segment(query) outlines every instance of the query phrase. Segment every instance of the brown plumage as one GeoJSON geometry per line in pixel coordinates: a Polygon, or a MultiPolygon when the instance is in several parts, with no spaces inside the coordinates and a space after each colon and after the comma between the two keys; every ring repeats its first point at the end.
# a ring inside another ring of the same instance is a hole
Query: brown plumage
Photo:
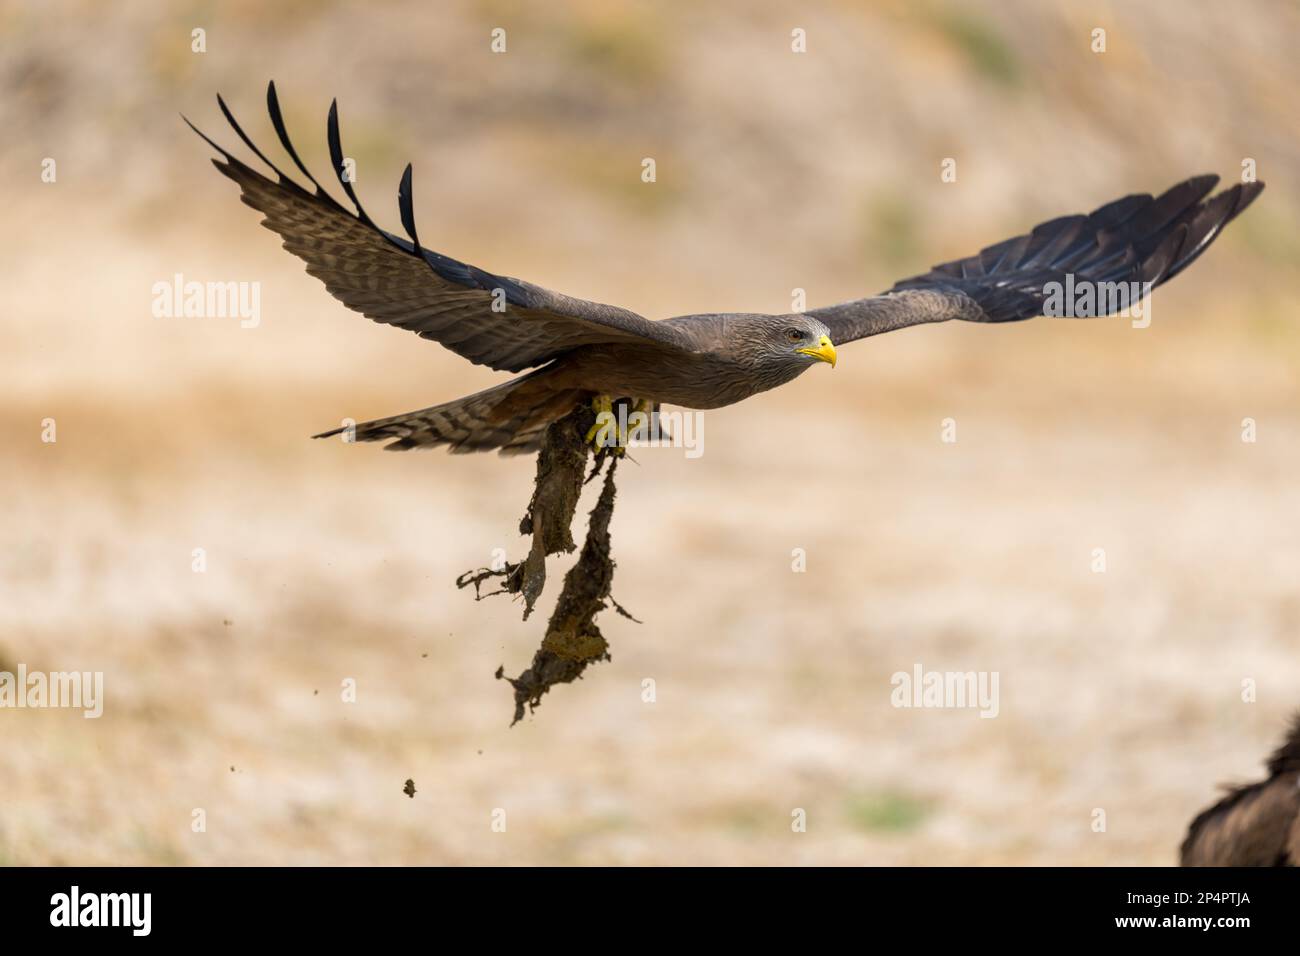
{"type": "Polygon", "coordinates": [[[1293,719],[1288,737],[1267,761],[1268,778],[1259,782],[1233,788],[1218,802],[1198,815],[1192,822],[1181,848],[1181,866],[1300,866],[1300,712],[1293,719]]]}
{"type": "Polygon", "coordinates": [[[1154,288],[1187,267],[1262,190],[1262,183],[1238,184],[1206,200],[1218,177],[1194,176],[1155,198],[1145,194],[1125,197],[1086,214],[1044,222],[1029,233],[898,283],[887,293],[793,315],[707,314],[652,321],[625,309],[566,296],[524,281],[492,274],[423,247],[416,233],[409,164],[398,187],[399,212],[408,240],[380,229],[363,210],[345,173],[335,104],[330,109],[326,132],[335,173],[355,213],[325,192],[298,157],[285,128],[273,83],[266,92],[269,115],[284,150],[313,188],[310,192],[279,170],[241,129],[219,96],[219,107],[239,137],[275,174],[274,180],[252,169],[196,129],[224,157],[214,165],[241,187],[243,201],[264,214],[264,222],[340,302],[376,321],[416,332],[477,364],[510,372],[532,371],[496,387],[444,404],[354,426],[357,441],[390,441],[389,449],[445,446],[456,452],[495,450],[507,454],[535,451],[547,425],[597,394],[704,409],[728,405],[790,381],[820,361],[834,361],[834,345],[910,326],[953,319],[996,324],[1041,315],[1051,283],[1142,283],[1154,288]]]}

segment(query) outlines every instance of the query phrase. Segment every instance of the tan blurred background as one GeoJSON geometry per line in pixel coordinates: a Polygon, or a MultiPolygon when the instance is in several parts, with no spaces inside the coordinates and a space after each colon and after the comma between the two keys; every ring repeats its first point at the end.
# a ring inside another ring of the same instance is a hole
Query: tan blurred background
{"type": "Polygon", "coordinates": [[[635,3],[240,3],[0,5],[4,466],[7,507],[0,537],[0,668],[105,671],[106,714],[0,710],[0,862],[12,864],[596,863],[1165,864],[1219,782],[1253,778],[1300,698],[1300,384],[1298,8],[1284,3],[635,3]],[[418,409],[499,380],[431,344],[348,313],[256,221],[177,113],[235,148],[212,96],[220,90],[256,141],[280,158],[262,99],[274,77],[299,151],[324,181],[326,108],[334,95],[368,212],[395,229],[397,177],[411,159],[421,240],[472,264],[658,317],[707,310],[788,311],[797,286],[812,307],[862,295],[1050,218],[1211,170],[1233,180],[1250,157],[1269,190],[1187,274],[1156,293],[1150,329],[1122,320],[917,328],[842,349],[840,366],[706,418],[704,457],[647,449],[623,470],[614,530],[615,596],[646,623],[602,617],[615,656],[510,730],[508,688],[491,674],[526,666],[551,606],[526,624],[504,599],[475,604],[452,578],[524,543],[514,532],[531,483],[532,460],[404,454],[306,440],[336,423],[418,409]],[[1000,716],[891,708],[889,675],[915,666],[1000,672],[1000,716]],[[189,280],[260,282],[262,322],[152,317],[151,287],[179,272],[189,280]],[[958,182],[940,183],[942,158],[957,159],[958,182]],[[656,158],[658,182],[640,182],[642,158],[656,158]],[[792,29],[806,29],[808,53],[790,52],[792,29]],[[958,442],[939,441],[943,418],[957,420],[958,442]],[[506,29],[507,54],[488,50],[495,27],[506,29]],[[807,573],[791,573],[793,548],[807,550],[807,573]],[[40,441],[44,418],[57,420],[57,444],[40,441]],[[207,573],[191,572],[192,549],[206,549],[207,573]],[[40,181],[44,158],[57,160],[57,183],[40,181]],[[1257,420],[1258,442],[1240,441],[1245,417],[1257,420]],[[206,29],[206,53],[191,53],[192,29],[206,29]],[[807,811],[807,833],[791,833],[793,809],[807,811]]]}

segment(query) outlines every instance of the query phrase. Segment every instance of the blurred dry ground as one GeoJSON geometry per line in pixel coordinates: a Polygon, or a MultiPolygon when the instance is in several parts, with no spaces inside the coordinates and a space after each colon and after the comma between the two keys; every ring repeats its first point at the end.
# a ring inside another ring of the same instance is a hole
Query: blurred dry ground
{"type": "Polygon", "coordinates": [[[64,711],[0,711],[0,862],[111,864],[609,863],[1172,864],[1186,823],[1224,781],[1252,778],[1300,698],[1300,385],[1295,7],[1264,3],[1042,4],[992,4],[564,4],[528,10],[501,3],[122,6],[0,5],[4,191],[2,422],[8,507],[0,538],[0,668],[103,670],[108,701],[99,721],[64,711]],[[646,623],[604,618],[615,656],[511,730],[508,688],[491,674],[525,665],[543,625],[500,599],[476,604],[453,577],[525,542],[514,532],[532,480],[531,460],[408,454],[305,440],[335,423],[415,409],[498,380],[432,345],[345,312],[255,221],[176,112],[233,146],[211,97],[220,89],[258,142],[274,142],[259,103],[273,76],[305,161],[325,170],[324,111],[335,94],[369,213],[392,227],[400,168],[414,159],[421,240],[477,265],[655,316],[721,309],[786,311],[796,287],[815,305],[861,295],[1049,218],[1208,170],[1234,177],[1252,157],[1268,192],[1188,274],[1156,293],[1149,329],[1121,320],[915,329],[844,348],[839,366],[707,418],[703,457],[655,448],[622,469],[614,531],[615,597],[646,623]],[[892,708],[890,675],[916,666],[1000,673],[999,716],[892,708]],[[192,279],[260,282],[262,322],[153,318],[149,290],[179,272],[192,279]],[[507,29],[509,53],[487,52],[495,26],[507,29]],[[958,182],[939,183],[941,158],[957,158],[958,182]],[[807,29],[808,54],[789,52],[793,28],[807,29]],[[40,182],[42,158],[57,158],[58,182],[40,182]],[[1107,53],[1088,49],[1093,27],[1107,28],[1107,53]],[[207,53],[190,53],[192,28],[207,29],[207,53]],[[645,156],[657,159],[657,183],[639,181],[645,156]],[[57,420],[57,443],[40,441],[44,418],[57,420]]]}

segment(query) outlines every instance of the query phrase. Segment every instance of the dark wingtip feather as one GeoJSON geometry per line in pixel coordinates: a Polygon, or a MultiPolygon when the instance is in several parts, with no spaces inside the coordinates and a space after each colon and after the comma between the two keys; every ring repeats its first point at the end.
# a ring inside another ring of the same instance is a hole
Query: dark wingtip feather
{"type": "Polygon", "coordinates": [[[1218,237],[1226,225],[1238,216],[1263,190],[1262,182],[1238,183],[1200,204],[1188,223],[1190,233],[1180,255],[1162,281],[1169,279],[1183,271],[1202,254],[1218,237]]]}
{"type": "Polygon", "coordinates": [[[982,317],[971,321],[1003,322],[1033,317],[1044,301],[1046,284],[1068,274],[1096,283],[1141,281],[1151,288],[1162,284],[1183,271],[1215,241],[1225,225],[1242,212],[1264,190],[1263,182],[1238,183],[1206,200],[1220,180],[1214,173],[1186,178],[1159,195],[1135,194],[1107,203],[1086,216],[1060,217],[1035,227],[1028,235],[989,246],[977,255],[935,266],[929,273],[900,281],[892,290],[946,287],[959,289],[980,306],[982,317]]]}
{"type": "Polygon", "coordinates": [[[1150,194],[1131,194],[1105,204],[1091,212],[1087,217],[1088,227],[1095,233],[1115,228],[1130,219],[1140,211],[1150,205],[1153,200],[1150,194]]]}
{"type": "Polygon", "coordinates": [[[1237,216],[1251,204],[1265,188],[1265,183],[1261,181],[1239,183],[1240,194],[1234,210],[1229,217],[1229,221],[1237,216]]]}
{"type": "Polygon", "coordinates": [[[358,218],[372,228],[379,229],[365,211],[360,202],[351,183],[344,174],[343,169],[344,160],[339,129],[337,100],[335,97],[330,104],[327,121],[327,137],[332,166],[343,190],[355,207],[358,218]]]}
{"type": "MultiPolygon", "coordinates": [[[[330,106],[327,128],[329,151],[339,182],[355,207],[355,218],[385,240],[404,252],[418,256],[441,278],[469,288],[475,288],[470,268],[455,260],[420,247],[415,228],[412,199],[412,167],[408,165],[402,179],[399,197],[403,223],[413,243],[379,228],[364,210],[351,183],[345,175],[338,119],[337,99],[330,106]]],[[[221,96],[217,97],[222,113],[247,147],[279,177],[279,187],[323,203],[349,217],[354,214],[326,193],[302,162],[288,137],[273,80],[267,87],[268,111],[283,146],[298,167],[316,187],[314,194],[286,176],[248,137],[221,96]]],[[[276,183],[224,149],[183,115],[182,119],[206,142],[221,154],[222,159],[214,159],[213,164],[221,173],[239,183],[244,192],[241,198],[244,203],[265,213],[265,207],[249,195],[248,188],[254,178],[270,185],[276,183]]]]}
{"type": "Polygon", "coordinates": [[[1129,230],[1133,236],[1135,243],[1159,233],[1179,221],[1189,210],[1194,209],[1212,191],[1219,181],[1218,174],[1203,174],[1191,177],[1169,188],[1134,218],[1129,230]]]}
{"type": "Polygon", "coordinates": [[[192,130],[221,155],[220,159],[214,157],[211,161],[214,167],[225,176],[239,182],[242,176],[246,175],[265,179],[261,174],[252,169],[236,157],[231,154],[191,122],[188,118],[181,114],[181,118],[192,130]]]}
{"type": "Polygon", "coordinates": [[[1164,282],[1170,271],[1180,260],[1189,232],[1187,223],[1183,223],[1172,231],[1166,234],[1154,251],[1139,264],[1139,280],[1148,284],[1153,288],[1164,282]]]}
{"type": "Polygon", "coordinates": [[[1220,176],[1215,173],[1206,173],[1192,176],[1170,188],[1166,191],[1166,195],[1180,189],[1185,189],[1191,194],[1195,194],[1198,198],[1202,198],[1212,190],[1220,182],[1220,176]]]}
{"type": "Polygon", "coordinates": [[[278,176],[282,183],[301,189],[295,182],[288,177],[258,148],[244,131],[225,102],[222,96],[218,92],[217,99],[220,108],[227,121],[247,147],[278,176]]]}
{"type": "Polygon", "coordinates": [[[266,97],[268,110],[273,126],[282,146],[297,167],[314,187],[316,195],[336,208],[343,208],[319,183],[304,164],[293,145],[287,132],[273,79],[268,82],[266,97]]]}
{"type": "Polygon", "coordinates": [[[183,114],[179,114],[184,122],[199,136],[213,148],[219,152],[225,157],[230,159],[230,154],[219,145],[200,129],[183,114]]]}
{"type": "Polygon", "coordinates": [[[422,253],[417,233],[413,210],[412,183],[413,167],[409,162],[404,171],[399,185],[398,198],[401,221],[417,252],[422,253]]]}

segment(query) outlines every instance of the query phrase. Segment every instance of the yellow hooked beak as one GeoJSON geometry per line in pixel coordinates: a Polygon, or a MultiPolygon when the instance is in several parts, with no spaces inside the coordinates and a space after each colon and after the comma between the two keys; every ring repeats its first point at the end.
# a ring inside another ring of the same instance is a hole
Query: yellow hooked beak
{"type": "Polygon", "coordinates": [[[802,348],[795,351],[801,354],[805,354],[830,364],[835,367],[837,358],[835,350],[831,341],[828,336],[822,335],[816,348],[802,348]]]}

